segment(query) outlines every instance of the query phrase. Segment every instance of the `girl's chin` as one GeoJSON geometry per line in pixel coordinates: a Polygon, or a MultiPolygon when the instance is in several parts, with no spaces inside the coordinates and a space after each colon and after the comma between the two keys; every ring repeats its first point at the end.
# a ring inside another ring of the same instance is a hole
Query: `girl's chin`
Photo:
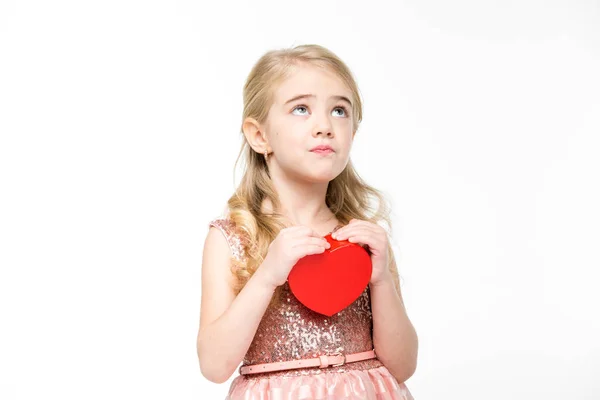
{"type": "Polygon", "coordinates": [[[332,172],[330,172],[326,173],[318,174],[318,173],[310,175],[304,175],[305,179],[310,182],[315,183],[328,183],[334,179],[338,175],[334,175],[330,173],[332,172]]]}
{"type": "Polygon", "coordinates": [[[329,168],[324,168],[318,165],[312,165],[302,166],[298,165],[297,167],[287,171],[289,172],[286,174],[290,177],[296,177],[292,179],[305,181],[311,183],[327,183],[331,181],[337,177],[342,171],[333,170],[330,165],[329,168]]]}

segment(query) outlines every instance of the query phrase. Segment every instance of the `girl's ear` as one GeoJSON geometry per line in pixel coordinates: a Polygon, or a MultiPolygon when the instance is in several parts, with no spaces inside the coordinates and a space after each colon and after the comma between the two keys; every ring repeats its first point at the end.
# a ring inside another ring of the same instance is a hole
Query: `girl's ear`
{"type": "Polygon", "coordinates": [[[261,126],[255,119],[251,118],[246,118],[243,124],[243,132],[246,139],[252,149],[261,154],[268,150],[268,143],[266,139],[266,134],[261,130],[261,126]]]}

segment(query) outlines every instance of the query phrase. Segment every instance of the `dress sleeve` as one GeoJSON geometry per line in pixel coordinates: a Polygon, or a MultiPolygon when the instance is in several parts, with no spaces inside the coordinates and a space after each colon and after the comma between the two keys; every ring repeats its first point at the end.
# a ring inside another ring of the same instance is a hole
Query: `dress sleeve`
{"type": "Polygon", "coordinates": [[[233,257],[240,261],[245,262],[245,254],[244,249],[240,235],[236,231],[235,226],[232,221],[226,218],[217,218],[212,220],[209,224],[209,228],[212,226],[220,230],[226,239],[232,252],[233,257]]]}

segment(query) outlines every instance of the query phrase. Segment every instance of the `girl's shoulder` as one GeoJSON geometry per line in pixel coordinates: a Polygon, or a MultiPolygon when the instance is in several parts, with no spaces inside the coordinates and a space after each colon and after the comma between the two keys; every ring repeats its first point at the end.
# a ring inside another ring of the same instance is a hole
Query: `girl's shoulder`
{"type": "Polygon", "coordinates": [[[213,218],[209,223],[209,227],[213,226],[217,228],[223,232],[229,234],[233,232],[235,227],[233,223],[229,218],[220,216],[220,217],[213,218]]]}
{"type": "Polygon", "coordinates": [[[244,254],[245,254],[241,236],[237,230],[235,225],[233,221],[226,217],[218,217],[213,219],[209,223],[209,228],[214,227],[218,229],[223,235],[226,239],[232,252],[233,257],[243,262],[245,258],[244,254]]]}

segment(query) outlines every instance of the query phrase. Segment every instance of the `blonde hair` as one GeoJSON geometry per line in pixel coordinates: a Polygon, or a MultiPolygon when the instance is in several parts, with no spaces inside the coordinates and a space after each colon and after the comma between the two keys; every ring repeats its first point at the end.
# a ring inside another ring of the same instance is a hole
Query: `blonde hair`
{"type": "MultiPolygon", "coordinates": [[[[281,229],[286,227],[283,216],[277,212],[280,208],[280,203],[263,155],[253,150],[248,141],[244,139],[234,167],[234,172],[242,154],[244,174],[235,192],[228,200],[228,216],[240,234],[245,253],[245,260],[239,261],[232,258],[232,271],[236,278],[235,290],[238,294],[263,261],[267,253],[269,244],[273,241],[281,229]],[[262,206],[265,199],[270,199],[273,212],[268,214],[263,213],[262,206]]],[[[250,116],[262,124],[266,122],[268,111],[272,104],[275,87],[289,76],[293,66],[304,63],[332,71],[344,82],[352,93],[352,118],[354,133],[362,119],[362,105],[359,90],[351,72],[344,62],[328,49],[314,44],[307,44],[288,49],[271,50],[267,52],[256,62],[247,78],[243,92],[243,121],[250,116]]],[[[346,224],[353,218],[377,223],[386,222],[387,230],[391,236],[390,208],[383,193],[364,183],[349,160],[347,165],[341,173],[329,183],[326,195],[326,204],[341,224],[346,224]],[[377,200],[377,206],[372,205],[372,200],[377,200]]],[[[399,278],[391,243],[388,247],[389,269],[392,273],[396,290],[400,293],[399,278]]],[[[280,297],[276,295],[272,299],[280,297]]]]}

